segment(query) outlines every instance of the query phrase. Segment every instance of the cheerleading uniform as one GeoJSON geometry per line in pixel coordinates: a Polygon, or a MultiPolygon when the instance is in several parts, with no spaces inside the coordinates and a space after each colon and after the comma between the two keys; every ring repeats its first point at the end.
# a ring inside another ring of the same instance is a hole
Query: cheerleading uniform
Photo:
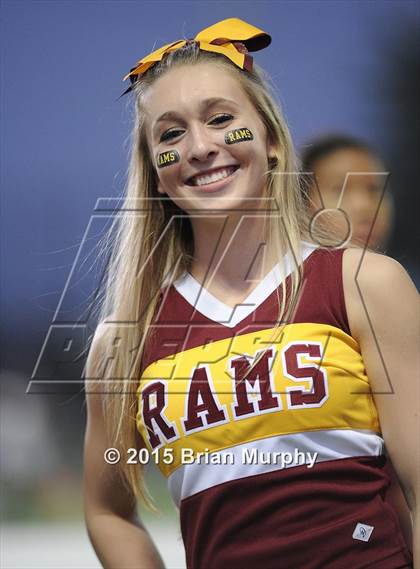
{"type": "MultiPolygon", "coordinates": [[[[142,361],[137,426],[149,450],[160,454],[159,467],[168,480],[170,492],[179,509],[188,568],[217,569],[249,568],[282,569],[393,569],[410,567],[411,557],[401,533],[396,514],[387,501],[388,478],[379,419],[357,341],[351,336],[345,308],[342,280],[342,250],[325,250],[303,243],[303,281],[299,301],[281,336],[273,340],[283,277],[278,265],[264,278],[244,302],[232,309],[211,295],[188,273],[163,289],[142,361]],[[264,349],[264,356],[250,373],[246,373],[255,356],[264,349]]],[[[286,276],[293,269],[292,256],[285,255],[286,276]]]]}

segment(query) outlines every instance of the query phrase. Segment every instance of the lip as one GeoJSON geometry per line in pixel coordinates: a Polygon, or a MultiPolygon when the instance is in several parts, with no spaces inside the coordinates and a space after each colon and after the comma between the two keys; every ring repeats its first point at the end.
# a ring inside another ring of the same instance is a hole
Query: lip
{"type": "MultiPolygon", "coordinates": [[[[216,192],[228,185],[237,175],[241,168],[237,165],[234,166],[238,166],[236,170],[231,174],[227,177],[212,183],[200,185],[201,186],[195,186],[186,184],[186,188],[187,187],[201,193],[205,192],[208,193],[216,192]]],[[[223,168],[229,167],[228,165],[223,168]]]]}
{"type": "Polygon", "coordinates": [[[198,176],[209,175],[213,173],[223,169],[235,167],[237,169],[238,169],[240,165],[238,164],[226,164],[228,165],[224,165],[207,170],[202,172],[198,172],[194,174],[193,174],[187,178],[186,179],[184,183],[189,186],[194,187],[196,187],[186,183],[190,180],[193,177],[198,176]]]}

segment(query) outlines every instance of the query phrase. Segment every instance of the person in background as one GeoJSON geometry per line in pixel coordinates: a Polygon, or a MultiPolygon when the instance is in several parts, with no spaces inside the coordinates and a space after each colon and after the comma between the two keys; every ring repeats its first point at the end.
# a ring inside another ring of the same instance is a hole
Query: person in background
{"type": "MultiPolygon", "coordinates": [[[[383,252],[389,242],[393,227],[394,207],[392,195],[390,191],[387,169],[376,151],[364,141],[346,134],[337,133],[321,135],[304,144],[301,154],[301,170],[304,174],[304,194],[314,219],[318,212],[327,210],[322,220],[327,231],[335,230],[338,234],[338,241],[347,237],[349,226],[346,218],[335,211],[339,206],[345,211],[351,223],[351,233],[350,240],[355,244],[383,252]]],[[[391,480],[389,495],[398,512],[407,542],[411,544],[412,534],[409,510],[396,474],[389,462],[388,467],[391,480]]]]}
{"type": "Polygon", "coordinates": [[[335,230],[338,236],[338,241],[346,241],[381,252],[385,251],[391,235],[393,223],[393,202],[389,187],[389,174],[385,165],[375,150],[364,141],[345,134],[326,134],[318,137],[304,144],[301,154],[301,170],[305,175],[305,194],[310,208],[314,215],[313,220],[328,225],[328,231],[335,230]],[[323,211],[322,217],[316,216],[323,211]]]}

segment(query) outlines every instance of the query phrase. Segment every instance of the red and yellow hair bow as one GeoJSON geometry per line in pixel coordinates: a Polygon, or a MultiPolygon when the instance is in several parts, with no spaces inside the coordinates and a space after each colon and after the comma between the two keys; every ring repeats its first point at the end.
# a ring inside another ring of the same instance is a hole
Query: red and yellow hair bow
{"type": "Polygon", "coordinates": [[[201,50],[222,54],[239,67],[248,71],[252,70],[253,59],[247,51],[256,51],[266,48],[271,42],[270,35],[258,28],[238,18],[230,18],[221,21],[201,31],[192,39],[180,40],[167,44],[141,59],[122,80],[129,78],[132,84],[121,96],[131,91],[139,76],[143,74],[152,66],[161,60],[166,53],[177,50],[186,44],[193,41],[197,42],[201,50]]]}

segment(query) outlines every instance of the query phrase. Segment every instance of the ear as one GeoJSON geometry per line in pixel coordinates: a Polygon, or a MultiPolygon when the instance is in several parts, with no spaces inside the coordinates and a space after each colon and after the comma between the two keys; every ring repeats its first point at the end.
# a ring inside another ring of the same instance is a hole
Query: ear
{"type": "Polygon", "coordinates": [[[267,155],[269,160],[272,160],[277,158],[276,153],[276,146],[269,136],[267,136],[267,142],[266,146],[267,150],[267,155]]]}
{"type": "Polygon", "coordinates": [[[273,145],[268,145],[267,154],[267,159],[269,168],[272,169],[276,168],[278,164],[278,158],[276,154],[276,147],[273,145]]]}

